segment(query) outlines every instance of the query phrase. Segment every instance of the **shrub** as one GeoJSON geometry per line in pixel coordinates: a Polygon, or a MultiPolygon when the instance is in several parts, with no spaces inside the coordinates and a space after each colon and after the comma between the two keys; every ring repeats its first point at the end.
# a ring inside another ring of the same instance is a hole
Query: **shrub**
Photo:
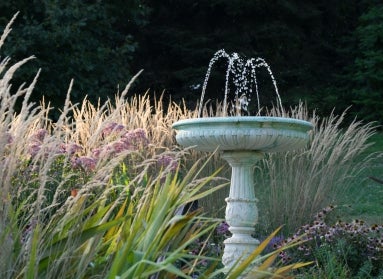
{"type": "Polygon", "coordinates": [[[299,245],[297,248],[281,254],[282,261],[287,262],[314,260],[319,269],[327,270],[327,275],[336,272],[342,278],[348,278],[363,275],[363,278],[370,278],[383,274],[383,225],[367,225],[363,220],[354,220],[351,222],[338,221],[331,225],[327,223],[326,218],[336,207],[330,206],[317,213],[312,224],[307,224],[298,229],[294,235],[286,239],[283,243],[288,243],[299,236],[304,235],[303,239],[307,240],[303,245],[299,245]]]}

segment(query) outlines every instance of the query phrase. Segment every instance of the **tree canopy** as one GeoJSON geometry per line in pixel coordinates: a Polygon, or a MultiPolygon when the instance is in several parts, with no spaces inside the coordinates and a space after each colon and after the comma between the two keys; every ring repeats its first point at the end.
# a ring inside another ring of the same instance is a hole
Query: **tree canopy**
{"type": "MultiPolygon", "coordinates": [[[[71,79],[75,80],[71,98],[77,103],[86,95],[95,102],[99,97],[103,99],[116,93],[118,84],[123,86],[129,81],[132,75],[130,65],[138,45],[132,36],[130,31],[145,22],[141,20],[140,14],[144,12],[137,1],[127,4],[123,4],[124,1],[84,1],[80,0],[56,1],[51,0],[31,1],[5,1],[0,4],[2,26],[18,10],[21,10],[13,26],[13,30],[4,46],[4,54],[15,59],[20,59],[32,55],[36,57],[35,61],[27,65],[18,76],[21,81],[31,78],[38,68],[42,69],[35,91],[44,96],[56,107],[62,105],[71,79]],[[127,20],[123,19],[123,15],[127,15],[127,20]]],[[[42,96],[36,96],[38,100],[42,96]]]]}
{"type": "MultiPolygon", "coordinates": [[[[75,83],[71,98],[77,102],[87,94],[92,101],[113,96],[119,86],[123,87],[140,69],[144,69],[134,88],[137,93],[149,92],[158,95],[164,91],[165,96],[179,102],[183,98],[189,106],[194,106],[201,95],[201,87],[210,59],[217,50],[224,49],[228,52],[236,52],[246,57],[262,57],[268,62],[275,76],[285,105],[294,105],[301,99],[320,113],[327,114],[335,108],[340,111],[351,105],[350,113],[364,119],[383,122],[383,66],[382,42],[383,30],[382,5],[379,1],[281,0],[272,1],[260,0],[253,1],[241,0],[159,0],[114,0],[110,1],[94,0],[76,0],[72,1],[44,0],[37,1],[11,0],[0,3],[0,22],[3,27],[14,13],[21,11],[1,56],[9,55],[16,60],[33,54],[37,58],[19,73],[20,80],[25,80],[42,67],[42,73],[35,91],[40,95],[46,96],[54,105],[59,106],[73,77],[75,83]]],[[[207,97],[213,99],[222,98],[224,83],[223,66],[218,64],[209,83],[207,97]]],[[[272,93],[268,77],[260,73],[261,88],[266,96],[272,93]]]]}

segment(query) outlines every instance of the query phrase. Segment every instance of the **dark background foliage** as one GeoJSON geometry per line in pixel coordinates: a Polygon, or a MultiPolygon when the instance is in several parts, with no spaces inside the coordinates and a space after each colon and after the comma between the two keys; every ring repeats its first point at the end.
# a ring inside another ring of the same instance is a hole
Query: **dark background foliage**
{"type": "MultiPolygon", "coordinates": [[[[276,78],[284,105],[294,105],[301,99],[321,114],[329,114],[334,108],[339,112],[350,106],[350,116],[383,122],[383,6],[380,1],[280,0],[271,1],[265,0],[164,0],[160,1],[120,0],[103,1],[97,0],[75,0],[71,1],[45,0],[37,1],[11,0],[0,3],[0,22],[3,27],[16,11],[20,11],[12,32],[1,53],[2,57],[9,55],[15,60],[34,54],[37,58],[20,72],[18,77],[20,81],[31,79],[39,67],[43,69],[35,93],[36,100],[43,95],[57,107],[61,105],[71,79],[76,80],[71,99],[78,102],[87,94],[92,101],[114,96],[120,85],[122,89],[134,74],[144,69],[134,88],[136,93],[143,93],[149,90],[149,94],[159,96],[163,91],[166,98],[178,101],[184,100],[193,109],[201,93],[201,88],[209,61],[217,50],[224,49],[228,52],[236,52],[246,57],[262,57],[269,63],[276,78]]],[[[223,99],[224,67],[218,62],[208,87],[207,97],[213,99],[223,99]]],[[[260,77],[261,90],[267,97],[273,94],[269,78],[261,72],[260,77]]]]}

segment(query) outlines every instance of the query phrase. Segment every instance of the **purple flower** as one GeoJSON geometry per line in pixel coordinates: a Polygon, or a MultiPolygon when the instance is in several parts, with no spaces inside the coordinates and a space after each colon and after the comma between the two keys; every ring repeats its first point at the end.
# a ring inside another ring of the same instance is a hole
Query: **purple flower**
{"type": "Polygon", "coordinates": [[[270,252],[275,250],[280,247],[281,247],[284,242],[284,237],[282,236],[274,236],[267,245],[265,249],[266,252],[270,252]]]}
{"type": "Polygon", "coordinates": [[[93,149],[92,154],[93,157],[99,159],[102,153],[103,155],[104,156],[112,156],[120,153],[127,150],[132,150],[135,148],[134,147],[127,144],[124,140],[120,139],[112,142],[108,144],[103,147],[101,147],[93,149]]]}
{"type": "Polygon", "coordinates": [[[96,167],[97,161],[95,158],[87,156],[81,156],[79,157],[73,158],[71,162],[73,168],[81,168],[88,172],[93,171],[96,167]]]}
{"type": "Polygon", "coordinates": [[[82,151],[83,147],[78,144],[74,143],[69,143],[63,146],[65,153],[69,153],[67,154],[72,155],[78,152],[82,151]]]}
{"type": "Polygon", "coordinates": [[[124,125],[119,124],[114,122],[110,123],[108,123],[103,129],[101,133],[101,134],[104,138],[109,136],[114,133],[119,133],[125,129],[124,125]]]}
{"type": "Polygon", "coordinates": [[[221,235],[227,235],[229,232],[229,226],[227,222],[223,221],[217,226],[216,231],[217,233],[221,235]]]}
{"type": "Polygon", "coordinates": [[[157,161],[157,165],[162,168],[169,168],[169,170],[173,172],[177,170],[178,166],[178,164],[177,160],[172,157],[168,155],[163,155],[159,157],[157,161]]]}
{"type": "Polygon", "coordinates": [[[12,144],[14,140],[14,139],[11,133],[7,132],[6,131],[5,136],[7,144],[12,144]]]}
{"type": "Polygon", "coordinates": [[[58,154],[64,154],[73,155],[79,152],[83,149],[82,146],[79,145],[75,143],[70,143],[66,144],[62,143],[59,147],[57,152],[55,153],[58,154]]]}
{"type": "Polygon", "coordinates": [[[112,151],[116,153],[118,153],[117,154],[122,152],[126,150],[130,150],[132,148],[126,142],[121,139],[121,140],[116,141],[110,144],[112,151]]]}
{"type": "Polygon", "coordinates": [[[41,148],[41,143],[37,142],[31,142],[28,146],[28,151],[31,156],[34,157],[38,154],[41,148]]]}
{"type": "Polygon", "coordinates": [[[100,154],[104,151],[103,150],[102,148],[96,148],[92,150],[92,157],[98,159],[100,158],[100,154]]]}
{"type": "Polygon", "coordinates": [[[49,132],[45,129],[40,129],[36,131],[31,137],[32,140],[35,141],[43,142],[44,139],[48,133],[49,132]]]}
{"type": "Polygon", "coordinates": [[[149,141],[146,135],[146,133],[144,129],[138,128],[132,131],[129,131],[122,135],[121,141],[122,140],[129,146],[134,146],[135,148],[146,147],[149,143],[149,141]]]}
{"type": "Polygon", "coordinates": [[[27,148],[28,148],[28,151],[31,156],[34,157],[38,154],[41,149],[41,146],[44,140],[44,139],[48,133],[49,132],[45,129],[39,129],[30,137],[30,141],[27,148]]]}

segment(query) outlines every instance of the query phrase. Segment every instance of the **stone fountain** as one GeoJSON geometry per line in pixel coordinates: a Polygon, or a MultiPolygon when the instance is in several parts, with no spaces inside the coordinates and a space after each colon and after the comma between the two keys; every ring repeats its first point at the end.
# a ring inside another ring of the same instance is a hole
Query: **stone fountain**
{"type": "Polygon", "coordinates": [[[225,246],[222,261],[227,271],[239,261],[246,258],[258,246],[259,241],[253,237],[254,227],[258,220],[257,200],[255,196],[253,170],[256,162],[262,158],[266,152],[284,152],[304,147],[309,141],[309,132],[313,127],[311,123],[306,121],[283,117],[255,116],[242,116],[243,112],[247,112],[247,106],[251,99],[251,94],[254,87],[257,100],[258,112],[260,108],[256,71],[257,68],[264,67],[268,70],[274,86],[278,105],[283,112],[282,106],[276,83],[269,66],[262,58],[244,60],[235,53],[229,55],[224,50],[220,50],[214,56],[210,62],[202,91],[198,118],[181,120],[173,124],[173,128],[177,131],[176,139],[179,144],[186,147],[193,147],[197,150],[211,152],[218,150],[231,167],[232,171],[229,197],[225,199],[227,204],[225,218],[232,236],[224,241],[225,246]],[[203,100],[212,65],[220,58],[225,58],[229,61],[226,73],[225,93],[222,112],[223,116],[215,117],[202,117],[203,100]],[[236,88],[234,104],[231,109],[232,116],[228,116],[227,94],[231,75],[236,88]]]}

